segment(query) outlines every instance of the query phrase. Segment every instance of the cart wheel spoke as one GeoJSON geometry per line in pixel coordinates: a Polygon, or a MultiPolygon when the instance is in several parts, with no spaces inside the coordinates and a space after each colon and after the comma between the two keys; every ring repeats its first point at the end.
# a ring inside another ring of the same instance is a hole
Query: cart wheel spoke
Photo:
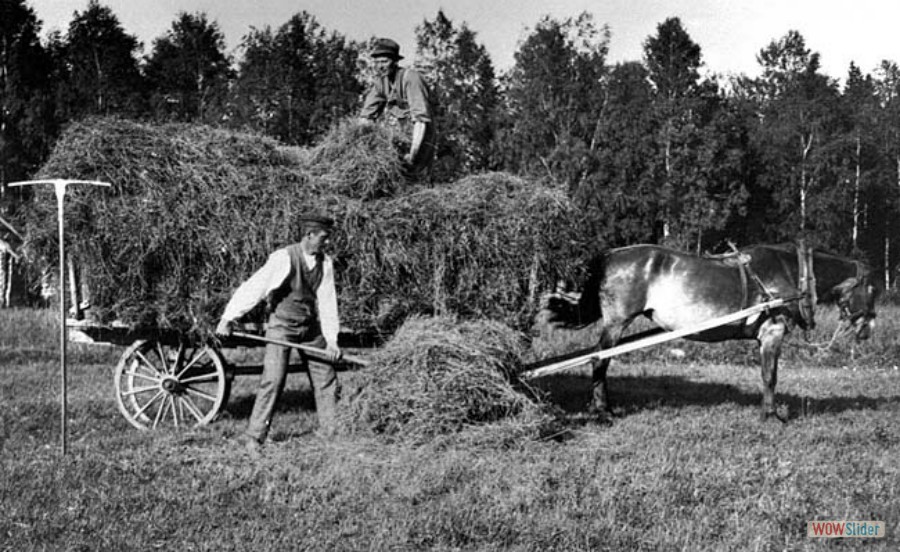
{"type": "Polygon", "coordinates": [[[189,396],[185,395],[179,398],[180,404],[182,404],[185,408],[198,422],[202,421],[203,416],[199,409],[195,406],[189,396]]]}
{"type": "Polygon", "coordinates": [[[151,381],[157,384],[162,380],[158,377],[154,376],[149,376],[143,373],[138,372],[133,370],[131,371],[126,371],[125,375],[135,378],[142,379],[147,381],[151,381]]]}
{"type": "Polygon", "coordinates": [[[159,399],[164,398],[164,393],[161,391],[159,391],[142,407],[135,414],[138,416],[142,416],[147,409],[155,402],[159,399]]]}
{"type": "Polygon", "coordinates": [[[118,407],[131,425],[140,429],[158,429],[167,425],[178,428],[210,423],[222,410],[227,399],[229,383],[226,377],[225,364],[217,349],[205,346],[193,347],[181,342],[175,347],[151,340],[141,340],[134,343],[126,350],[116,368],[115,382],[118,407]]]}
{"type": "Polygon", "coordinates": [[[168,404],[168,396],[163,396],[162,402],[156,413],[152,426],[153,429],[156,429],[159,423],[163,418],[163,414],[165,411],[168,404]]]}
{"type": "Polygon", "coordinates": [[[171,408],[174,425],[177,429],[179,426],[178,403],[175,395],[170,395],[169,398],[171,404],[171,408]]]}
{"type": "Polygon", "coordinates": [[[208,401],[214,402],[217,397],[191,388],[186,389],[188,395],[191,395],[205,399],[208,401]]]}
{"type": "Polygon", "coordinates": [[[134,356],[142,362],[143,362],[144,366],[151,369],[155,373],[161,376],[165,375],[165,370],[161,370],[144,355],[142,351],[135,351],[134,356]]]}
{"type": "Polygon", "coordinates": [[[164,374],[171,374],[172,372],[167,362],[166,357],[166,352],[161,342],[156,342],[156,352],[161,362],[164,374]]]}
{"type": "Polygon", "coordinates": [[[136,388],[132,388],[127,391],[122,393],[122,396],[129,397],[137,394],[144,393],[151,391],[159,390],[158,384],[153,386],[144,387],[136,388]]]}
{"type": "Polygon", "coordinates": [[[195,366],[201,359],[210,355],[209,351],[213,350],[208,348],[203,348],[199,354],[193,355],[193,358],[186,364],[184,368],[180,370],[176,377],[180,380],[184,381],[182,378],[186,372],[195,366]]]}

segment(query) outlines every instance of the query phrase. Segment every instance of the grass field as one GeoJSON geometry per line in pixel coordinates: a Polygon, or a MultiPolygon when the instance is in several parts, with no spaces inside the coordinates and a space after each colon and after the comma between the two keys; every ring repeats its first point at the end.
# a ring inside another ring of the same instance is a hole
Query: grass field
{"type": "MultiPolygon", "coordinates": [[[[314,435],[315,416],[305,376],[292,374],[271,441],[262,459],[252,459],[235,447],[232,438],[244,428],[252,402],[254,377],[239,378],[224,417],[210,426],[180,431],[137,432],[116,410],[111,371],[122,349],[70,346],[69,455],[62,457],[59,450],[58,363],[54,312],[22,310],[0,311],[0,462],[0,551],[63,550],[803,550],[858,548],[889,551],[900,547],[900,325],[900,308],[882,307],[875,339],[865,345],[824,353],[811,349],[795,334],[786,349],[777,389],[779,409],[791,420],[787,424],[758,422],[759,376],[752,343],[705,345],[678,342],[614,360],[609,379],[617,416],[611,425],[597,424],[582,413],[589,393],[589,377],[574,370],[539,382],[569,415],[565,439],[498,444],[464,436],[414,448],[349,435],[326,441],[314,435]],[[887,525],[887,539],[807,539],[808,520],[879,520],[887,525]]],[[[814,340],[822,340],[832,322],[825,317],[814,340]]]]}

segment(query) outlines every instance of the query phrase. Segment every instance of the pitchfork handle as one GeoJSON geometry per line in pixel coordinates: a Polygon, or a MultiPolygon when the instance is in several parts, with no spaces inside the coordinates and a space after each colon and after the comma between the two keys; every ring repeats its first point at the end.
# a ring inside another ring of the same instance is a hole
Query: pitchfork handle
{"type": "MultiPolygon", "coordinates": [[[[269,338],[243,332],[235,331],[231,334],[237,337],[293,348],[304,351],[314,357],[318,360],[327,361],[327,355],[324,350],[319,348],[287,341],[269,338]]],[[[344,354],[340,360],[352,363],[365,367],[369,366],[369,361],[355,356],[344,354]]]]}

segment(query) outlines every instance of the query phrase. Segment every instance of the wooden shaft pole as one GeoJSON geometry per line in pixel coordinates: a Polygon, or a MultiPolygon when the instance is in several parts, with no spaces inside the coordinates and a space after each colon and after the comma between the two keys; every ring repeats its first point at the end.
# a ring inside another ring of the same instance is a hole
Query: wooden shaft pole
{"type": "Polygon", "coordinates": [[[779,307],[792,299],[775,299],[731,314],[716,318],[679,330],[671,331],[607,349],[598,351],[531,370],[523,372],[519,376],[528,379],[538,377],[583,364],[588,360],[608,358],[650,346],[690,335],[738,321],[765,310],[779,307]]]}

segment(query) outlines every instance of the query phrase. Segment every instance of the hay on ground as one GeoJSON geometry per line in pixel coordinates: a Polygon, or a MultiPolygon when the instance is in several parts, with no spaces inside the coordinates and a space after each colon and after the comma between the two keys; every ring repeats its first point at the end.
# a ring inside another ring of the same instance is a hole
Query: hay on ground
{"type": "Polygon", "coordinates": [[[403,324],[387,345],[374,356],[372,364],[364,373],[365,381],[361,390],[342,411],[345,425],[351,429],[372,432],[392,441],[420,444],[468,429],[485,427],[496,422],[503,422],[505,437],[537,438],[552,419],[533,398],[511,383],[513,375],[519,371],[523,345],[520,334],[497,322],[482,320],[464,322],[448,317],[412,317],[403,324]]]}

